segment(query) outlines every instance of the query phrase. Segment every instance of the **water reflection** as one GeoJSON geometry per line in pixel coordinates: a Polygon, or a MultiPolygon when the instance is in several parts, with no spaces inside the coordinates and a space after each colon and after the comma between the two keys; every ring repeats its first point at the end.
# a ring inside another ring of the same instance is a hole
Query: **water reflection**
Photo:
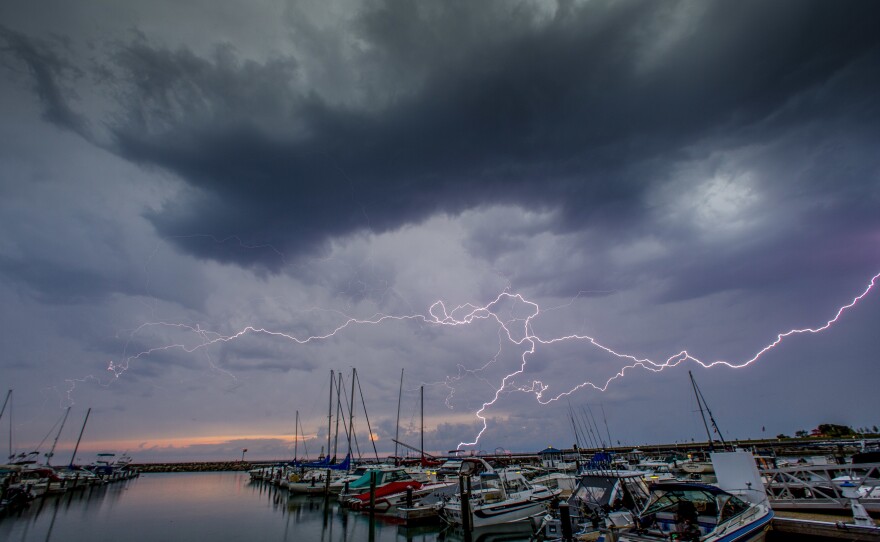
{"type": "MultiPolygon", "coordinates": [[[[19,541],[95,542],[121,540],[140,541],[205,539],[213,542],[260,539],[333,542],[419,542],[465,540],[461,534],[442,526],[404,527],[390,517],[351,511],[341,507],[335,499],[302,495],[288,495],[287,491],[261,482],[251,483],[245,473],[175,473],[142,475],[140,478],[38,499],[18,516],[0,518],[0,540],[19,541]]],[[[483,533],[476,532],[473,539],[483,542],[529,540],[528,529],[518,531],[483,533]]]]}

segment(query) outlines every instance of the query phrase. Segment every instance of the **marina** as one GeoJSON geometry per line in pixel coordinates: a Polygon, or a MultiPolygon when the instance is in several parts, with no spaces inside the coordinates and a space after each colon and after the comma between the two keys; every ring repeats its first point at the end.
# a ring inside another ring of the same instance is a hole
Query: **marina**
{"type": "MultiPolygon", "coordinates": [[[[661,445],[632,448],[607,446],[592,414],[569,412],[576,444],[567,450],[551,446],[533,454],[513,453],[479,454],[454,451],[442,456],[425,452],[423,437],[418,448],[395,438],[395,454],[381,459],[374,444],[373,458],[363,455],[355,440],[354,411],[357,371],[353,368],[351,394],[346,398],[341,374],[330,372],[326,443],[316,461],[302,458],[295,444],[292,459],[247,463],[244,448],[239,462],[137,465],[127,453],[99,452],[90,464],[74,465],[91,409],[86,412],[68,466],[50,466],[61,428],[41,465],[38,451],[10,455],[8,464],[0,466],[0,533],[12,540],[48,540],[93,516],[94,526],[84,540],[118,539],[119,529],[147,521],[134,540],[211,538],[217,540],[237,540],[240,529],[263,538],[321,540],[501,540],[639,542],[666,540],[701,542],[752,542],[797,539],[880,541],[880,528],[870,514],[880,512],[880,468],[877,437],[864,435],[859,440],[820,436],[795,440],[726,442],[692,374],[690,380],[706,432],[707,442],[686,447],[661,445]],[[830,519],[796,515],[805,511],[837,514],[830,519]],[[111,509],[113,520],[102,518],[111,509]],[[583,431],[587,423],[597,431],[583,431]]],[[[419,412],[424,417],[424,388],[420,388],[419,412]]],[[[302,429],[298,411],[295,418],[297,436],[302,429]]],[[[372,434],[362,395],[363,417],[372,434]]]]}
{"type": "MultiPolygon", "coordinates": [[[[806,516],[798,512],[771,512],[771,488],[750,489],[769,479],[749,452],[710,454],[717,483],[678,480],[655,482],[638,470],[619,470],[601,462],[611,454],[594,454],[573,477],[580,483],[568,497],[530,484],[521,472],[533,479],[546,470],[537,462],[513,465],[477,458],[450,459],[445,469],[457,472],[444,487],[448,490],[436,499],[414,504],[413,488],[419,483],[403,484],[400,491],[377,489],[377,472],[394,473],[399,485],[407,470],[387,465],[377,469],[364,466],[368,493],[357,506],[327,489],[309,494],[292,490],[280,481],[299,468],[286,463],[260,465],[238,464],[240,470],[207,472],[142,472],[134,466],[88,484],[72,485],[65,491],[44,492],[17,510],[7,510],[0,522],[0,538],[13,541],[58,540],[77,542],[81,540],[185,540],[209,537],[215,541],[248,539],[344,541],[483,540],[619,540],[745,540],[880,540],[880,530],[870,518],[858,525],[858,517],[839,515],[806,516]],[[694,504],[693,526],[683,522],[682,499],[694,504]],[[543,502],[533,497],[542,490],[554,498],[543,502]],[[757,478],[747,482],[741,473],[751,470],[757,478]],[[504,515],[503,520],[491,521],[492,513],[504,515]],[[388,504],[394,494],[400,499],[393,507],[388,504]],[[721,527],[734,519],[738,527],[721,527]],[[733,531],[749,535],[728,538],[733,531]],[[568,518],[571,526],[561,524],[568,518]]],[[[863,479],[862,487],[873,488],[877,479],[863,479]]],[[[846,493],[857,500],[862,493],[846,493]]]]}

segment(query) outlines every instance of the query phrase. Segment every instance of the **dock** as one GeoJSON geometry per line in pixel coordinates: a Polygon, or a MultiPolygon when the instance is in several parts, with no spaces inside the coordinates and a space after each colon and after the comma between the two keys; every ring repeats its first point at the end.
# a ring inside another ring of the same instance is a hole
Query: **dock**
{"type": "Polygon", "coordinates": [[[861,526],[841,521],[825,521],[813,519],[805,519],[794,517],[781,517],[777,515],[772,521],[771,526],[772,531],[798,536],[819,537],[830,540],[855,541],[861,542],[866,541],[876,542],[880,541],[880,527],[861,526]]]}

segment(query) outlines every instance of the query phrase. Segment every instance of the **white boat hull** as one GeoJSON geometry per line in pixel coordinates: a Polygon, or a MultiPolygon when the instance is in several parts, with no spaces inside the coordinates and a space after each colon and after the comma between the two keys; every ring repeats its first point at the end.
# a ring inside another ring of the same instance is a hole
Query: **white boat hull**
{"type": "MultiPolygon", "coordinates": [[[[491,504],[471,504],[472,528],[478,528],[493,525],[529,520],[531,516],[545,511],[552,500],[558,496],[558,492],[545,492],[540,497],[534,496],[525,500],[507,500],[491,504]]],[[[462,524],[460,501],[447,503],[444,508],[443,513],[446,520],[454,524],[462,524]]]]}

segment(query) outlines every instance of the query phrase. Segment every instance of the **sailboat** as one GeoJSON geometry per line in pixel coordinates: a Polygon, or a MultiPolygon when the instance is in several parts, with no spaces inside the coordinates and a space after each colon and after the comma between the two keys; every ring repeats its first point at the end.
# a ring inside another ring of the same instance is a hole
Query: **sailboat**
{"type": "MultiPolygon", "coordinates": [[[[720,439],[722,446],[726,446],[726,444],[709,407],[704,398],[690,370],[689,375],[705,429],[707,434],[709,451],[714,451],[714,439],[706,419],[706,414],[708,413],[712,427],[720,439]]],[[[706,454],[694,453],[690,453],[687,460],[679,463],[679,468],[686,473],[697,476],[701,475],[714,473],[713,463],[706,454]]]]}

